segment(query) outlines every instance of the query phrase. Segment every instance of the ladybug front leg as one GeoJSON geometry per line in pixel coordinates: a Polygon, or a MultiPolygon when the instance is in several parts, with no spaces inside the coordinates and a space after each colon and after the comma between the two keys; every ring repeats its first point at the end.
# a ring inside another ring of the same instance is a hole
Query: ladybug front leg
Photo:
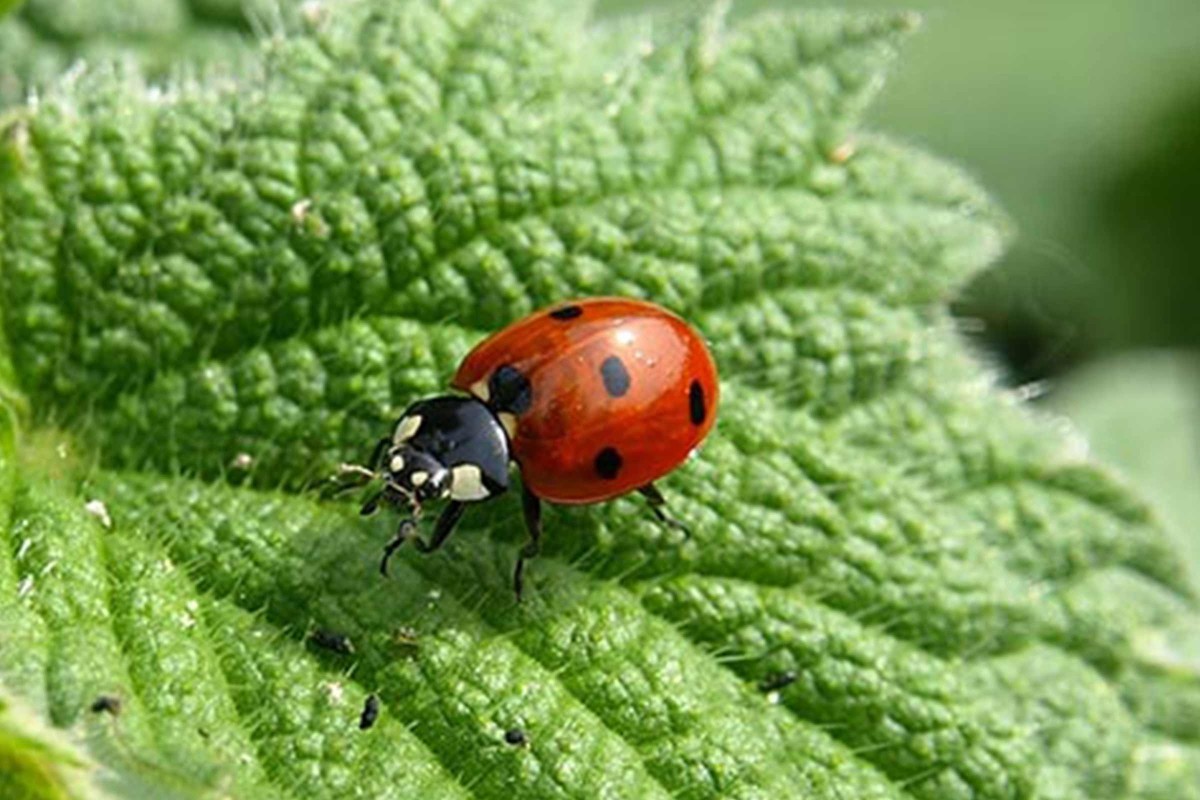
{"type": "Polygon", "coordinates": [[[514,570],[513,583],[515,595],[518,602],[522,599],[524,565],[526,560],[537,556],[540,552],[540,542],[542,529],[541,516],[541,500],[523,485],[522,501],[525,521],[531,539],[522,547],[514,570]]]}
{"type": "Polygon", "coordinates": [[[664,511],[667,502],[660,490],[651,482],[637,489],[646,498],[653,513],[661,523],[681,531],[688,539],[691,535],[691,531],[684,523],[669,516],[664,511]]]}

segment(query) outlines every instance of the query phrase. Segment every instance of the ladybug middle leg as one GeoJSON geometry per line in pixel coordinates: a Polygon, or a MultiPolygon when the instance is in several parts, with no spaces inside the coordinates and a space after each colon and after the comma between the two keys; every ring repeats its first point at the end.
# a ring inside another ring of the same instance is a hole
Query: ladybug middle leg
{"type": "Polygon", "coordinates": [[[523,576],[525,561],[535,557],[540,553],[540,542],[542,529],[541,516],[541,500],[524,485],[522,499],[524,517],[530,538],[520,551],[513,575],[513,586],[517,602],[521,601],[523,589],[523,576]]]}
{"type": "Polygon", "coordinates": [[[681,531],[687,538],[691,538],[691,531],[684,523],[666,514],[664,510],[667,502],[659,489],[651,483],[640,487],[636,490],[645,497],[651,510],[659,521],[667,526],[681,531]]]}

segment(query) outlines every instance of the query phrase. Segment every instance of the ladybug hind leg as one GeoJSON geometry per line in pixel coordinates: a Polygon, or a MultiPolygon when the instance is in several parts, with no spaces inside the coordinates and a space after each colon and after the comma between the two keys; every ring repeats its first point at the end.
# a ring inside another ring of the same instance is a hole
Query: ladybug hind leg
{"type": "Polygon", "coordinates": [[[523,586],[523,580],[525,561],[535,557],[540,553],[540,543],[542,530],[541,513],[541,500],[523,485],[522,500],[525,523],[529,533],[530,539],[521,549],[514,569],[513,580],[514,593],[518,602],[522,600],[523,586]]]}
{"type": "Polygon", "coordinates": [[[666,499],[661,492],[654,484],[650,483],[640,487],[636,490],[645,497],[651,510],[659,522],[671,528],[681,531],[687,539],[691,537],[691,531],[684,523],[668,515],[664,510],[667,503],[666,499]]]}

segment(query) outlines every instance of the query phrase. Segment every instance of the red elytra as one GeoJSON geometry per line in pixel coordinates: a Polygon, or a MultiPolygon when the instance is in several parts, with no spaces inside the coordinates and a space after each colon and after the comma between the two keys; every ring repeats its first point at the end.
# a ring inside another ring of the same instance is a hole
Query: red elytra
{"type": "Polygon", "coordinates": [[[523,483],[539,498],[561,504],[592,503],[610,499],[649,484],[675,469],[702,442],[714,423],[719,393],[715,364],[701,336],[683,320],[656,304],[632,299],[602,297],[563,303],[527,316],[487,338],[465,357],[451,385],[489,402],[488,381],[499,367],[508,366],[527,379],[531,396],[527,407],[508,421],[513,459],[518,463],[523,483]]]}

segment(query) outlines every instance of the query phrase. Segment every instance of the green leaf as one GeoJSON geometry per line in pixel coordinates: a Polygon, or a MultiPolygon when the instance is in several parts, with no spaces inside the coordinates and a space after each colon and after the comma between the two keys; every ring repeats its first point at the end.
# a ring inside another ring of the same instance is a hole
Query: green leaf
{"type": "Polygon", "coordinates": [[[248,35],[248,22],[259,21],[265,26],[269,10],[290,14],[297,3],[272,3],[268,0],[106,0],[102,2],[79,2],[75,0],[0,0],[0,91],[0,109],[10,105],[54,82],[62,72],[80,61],[125,61],[138,63],[146,74],[155,78],[204,73],[225,74],[240,72],[252,61],[252,40],[248,35]]]}
{"type": "Polygon", "coordinates": [[[76,75],[9,119],[0,136],[0,244],[9,414],[0,494],[0,680],[104,766],[181,796],[850,798],[1197,797],[1200,739],[1196,667],[1160,644],[1196,624],[1196,603],[1175,553],[1148,509],[1100,468],[1075,458],[1055,431],[996,390],[957,340],[943,303],[1002,249],[1008,226],[984,194],[955,169],[858,126],[911,16],[798,12],[756,17],[729,28],[718,12],[646,39],[589,23],[584,4],[378,1],[311,7],[294,33],[264,41],[257,76],[149,89],[126,71],[100,67],[76,75]],[[409,400],[441,389],[466,349],[500,324],[563,297],[602,293],[648,296],[684,314],[710,337],[723,377],[719,425],[700,455],[663,483],[693,538],[660,528],[635,501],[548,511],[548,554],[532,563],[526,603],[513,605],[508,580],[522,531],[515,497],[472,510],[462,531],[436,556],[401,552],[387,581],[376,566],[394,519],[360,520],[352,503],[322,502],[307,487],[341,461],[359,459],[409,400]],[[347,634],[353,655],[320,651],[306,640],[315,627],[347,634]],[[105,724],[86,709],[99,693],[123,698],[118,724],[105,724]],[[370,692],[383,702],[379,724],[360,732],[358,712],[370,692]],[[527,731],[527,747],[504,744],[511,728],[527,731]]]}
{"type": "Polygon", "coordinates": [[[1193,523],[1200,515],[1200,498],[1194,490],[1200,483],[1200,359],[1188,351],[1138,351],[1105,359],[1066,378],[1048,399],[1051,407],[1068,415],[1085,440],[1080,444],[1125,472],[1131,481],[1157,505],[1167,529],[1190,565],[1193,582],[1200,578],[1200,538],[1193,523]]]}
{"type": "Polygon", "coordinates": [[[78,791],[84,787],[76,774],[85,762],[66,745],[60,742],[56,734],[46,730],[34,716],[24,709],[15,707],[11,698],[0,698],[0,775],[5,778],[5,796],[21,800],[53,800],[70,797],[73,791],[78,791]]]}

